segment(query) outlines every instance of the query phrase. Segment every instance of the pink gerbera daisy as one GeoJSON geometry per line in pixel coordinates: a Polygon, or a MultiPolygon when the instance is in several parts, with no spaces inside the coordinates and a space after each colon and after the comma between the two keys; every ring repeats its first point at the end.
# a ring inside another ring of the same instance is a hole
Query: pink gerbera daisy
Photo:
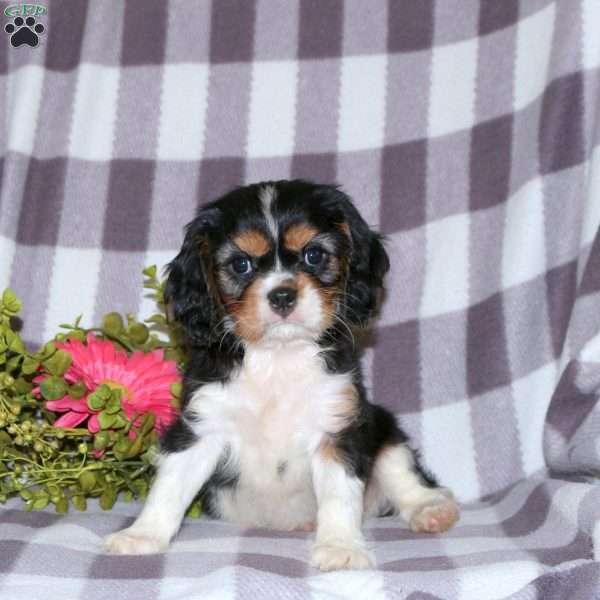
{"type": "Polygon", "coordinates": [[[73,361],[63,377],[70,384],[82,382],[88,390],[83,398],[75,399],[67,395],[60,399],[45,403],[49,410],[66,413],[54,422],[54,426],[66,428],[76,427],[87,419],[87,426],[90,432],[97,433],[100,429],[97,413],[87,405],[87,396],[103,384],[122,390],[121,404],[128,418],[149,413],[156,415],[155,428],[159,434],[173,421],[177,413],[172,404],[171,385],[180,381],[175,361],[165,360],[163,350],[157,350],[147,353],[137,351],[128,356],[124,351],[117,350],[112,342],[96,338],[93,334],[88,334],[85,344],[75,339],[64,343],[55,343],[56,347],[69,353],[73,361]]]}

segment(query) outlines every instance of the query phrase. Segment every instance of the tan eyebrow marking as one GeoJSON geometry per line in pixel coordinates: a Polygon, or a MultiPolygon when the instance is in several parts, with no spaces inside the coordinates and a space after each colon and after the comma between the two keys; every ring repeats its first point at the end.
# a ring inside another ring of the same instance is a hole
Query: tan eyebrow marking
{"type": "Polygon", "coordinates": [[[268,252],[270,248],[270,243],[266,236],[261,231],[253,229],[249,229],[242,232],[233,238],[234,242],[240,250],[252,256],[262,256],[268,252]]]}
{"type": "Polygon", "coordinates": [[[285,233],[284,238],[284,244],[287,249],[297,252],[301,250],[313,237],[319,233],[317,229],[307,224],[296,224],[289,227],[285,233]]]}
{"type": "Polygon", "coordinates": [[[351,240],[352,240],[352,238],[349,226],[346,222],[342,222],[338,224],[337,225],[342,232],[351,240]]]}

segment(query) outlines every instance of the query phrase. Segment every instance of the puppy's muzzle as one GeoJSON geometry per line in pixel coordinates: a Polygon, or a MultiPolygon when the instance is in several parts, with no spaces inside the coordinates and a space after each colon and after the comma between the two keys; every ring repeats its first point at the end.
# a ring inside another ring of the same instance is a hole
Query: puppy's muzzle
{"type": "Polygon", "coordinates": [[[296,304],[297,298],[297,291],[291,287],[280,286],[270,291],[267,296],[270,306],[273,311],[284,318],[288,316],[293,310],[296,304]]]}

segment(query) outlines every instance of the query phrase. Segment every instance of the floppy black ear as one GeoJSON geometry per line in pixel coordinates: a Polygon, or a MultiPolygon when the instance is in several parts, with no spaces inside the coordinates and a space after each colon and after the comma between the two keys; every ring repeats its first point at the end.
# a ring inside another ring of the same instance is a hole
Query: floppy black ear
{"type": "Polygon", "coordinates": [[[221,318],[215,287],[212,281],[212,262],[210,253],[211,233],[217,225],[218,209],[209,209],[201,212],[186,228],[186,233],[180,253],[167,266],[168,275],[165,290],[165,298],[176,321],[181,324],[190,342],[196,345],[207,345],[215,333],[215,327],[221,318]]]}
{"type": "Polygon", "coordinates": [[[390,266],[389,259],[379,234],[371,230],[346,194],[337,191],[338,206],[342,209],[351,240],[350,260],[346,285],[346,295],[345,299],[346,311],[345,317],[350,323],[361,326],[373,315],[377,307],[380,291],[383,285],[383,279],[390,266]]]}

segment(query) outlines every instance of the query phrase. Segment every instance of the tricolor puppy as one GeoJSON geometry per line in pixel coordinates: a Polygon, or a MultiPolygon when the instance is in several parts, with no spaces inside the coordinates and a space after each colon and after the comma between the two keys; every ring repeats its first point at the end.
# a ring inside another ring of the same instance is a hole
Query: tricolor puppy
{"type": "Polygon", "coordinates": [[[352,329],[366,325],[374,312],[389,261],[378,234],[371,231],[350,200],[338,188],[301,181],[277,181],[238,188],[203,208],[189,225],[181,251],[169,265],[166,292],[175,317],[187,334],[191,356],[184,376],[183,413],[163,438],[158,474],[143,510],[132,526],[108,537],[104,546],[110,551],[129,555],[164,551],[178,530],[189,503],[200,491],[207,514],[249,527],[316,530],[311,558],[319,569],[366,568],[373,563],[360,528],[364,517],[398,513],[415,531],[440,532],[450,528],[458,518],[458,508],[449,490],[440,487],[421,469],[392,413],[367,401],[352,329]]]}

